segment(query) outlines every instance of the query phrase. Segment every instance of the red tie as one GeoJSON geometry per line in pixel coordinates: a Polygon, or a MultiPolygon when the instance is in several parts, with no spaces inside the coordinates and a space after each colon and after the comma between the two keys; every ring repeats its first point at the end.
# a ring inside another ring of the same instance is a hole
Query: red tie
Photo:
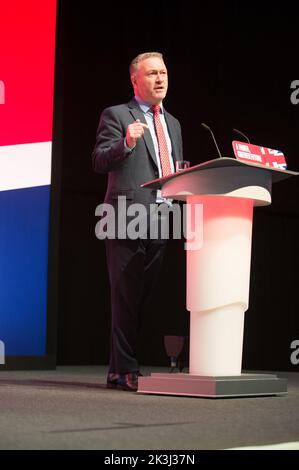
{"type": "Polygon", "coordinates": [[[160,118],[160,105],[153,105],[152,110],[154,114],[154,120],[155,128],[157,136],[159,150],[162,173],[162,177],[167,176],[172,173],[170,164],[169,155],[167,144],[165,136],[160,118]]]}

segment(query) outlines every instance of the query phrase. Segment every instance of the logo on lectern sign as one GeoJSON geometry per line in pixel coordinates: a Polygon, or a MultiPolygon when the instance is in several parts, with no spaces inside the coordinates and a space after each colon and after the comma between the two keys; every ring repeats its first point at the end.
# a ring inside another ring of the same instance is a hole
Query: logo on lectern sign
{"type": "Polygon", "coordinates": [[[272,149],[266,147],[260,146],[238,141],[233,141],[232,143],[235,156],[238,159],[247,163],[249,162],[266,166],[273,168],[282,170],[286,170],[287,166],[286,161],[284,155],[281,151],[272,149]]]}

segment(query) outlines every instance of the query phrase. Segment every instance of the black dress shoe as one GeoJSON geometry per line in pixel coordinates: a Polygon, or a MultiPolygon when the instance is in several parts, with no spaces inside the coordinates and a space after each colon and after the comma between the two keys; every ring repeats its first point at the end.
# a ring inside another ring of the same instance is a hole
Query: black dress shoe
{"type": "Polygon", "coordinates": [[[138,388],[138,376],[141,375],[137,372],[130,372],[132,373],[122,374],[116,374],[110,373],[108,374],[107,383],[107,388],[114,389],[118,389],[120,390],[136,392],[138,388]]]}

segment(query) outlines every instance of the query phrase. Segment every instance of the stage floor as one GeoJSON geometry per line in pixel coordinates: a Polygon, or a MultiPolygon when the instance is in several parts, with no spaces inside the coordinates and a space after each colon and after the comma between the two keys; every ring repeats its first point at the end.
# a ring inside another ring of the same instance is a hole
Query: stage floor
{"type": "MultiPolygon", "coordinates": [[[[251,447],[257,448],[299,449],[299,373],[274,372],[280,377],[288,379],[288,394],[284,396],[234,398],[220,398],[216,399],[158,395],[146,395],[107,389],[105,385],[107,368],[103,366],[75,366],[71,367],[60,367],[52,371],[0,371],[0,449],[102,449],[106,450],[143,449],[183,450],[224,449],[251,447]]],[[[153,372],[169,372],[166,368],[144,367],[141,371],[146,374],[153,372]]]]}

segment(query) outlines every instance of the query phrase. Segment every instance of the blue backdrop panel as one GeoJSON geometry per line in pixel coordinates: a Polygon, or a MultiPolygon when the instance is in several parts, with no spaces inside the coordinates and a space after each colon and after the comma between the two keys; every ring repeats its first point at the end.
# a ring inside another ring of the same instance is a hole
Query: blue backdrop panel
{"type": "Polygon", "coordinates": [[[40,356],[46,353],[47,287],[48,245],[49,207],[50,185],[37,187],[0,192],[0,339],[5,345],[5,352],[7,356],[40,356]]]}

